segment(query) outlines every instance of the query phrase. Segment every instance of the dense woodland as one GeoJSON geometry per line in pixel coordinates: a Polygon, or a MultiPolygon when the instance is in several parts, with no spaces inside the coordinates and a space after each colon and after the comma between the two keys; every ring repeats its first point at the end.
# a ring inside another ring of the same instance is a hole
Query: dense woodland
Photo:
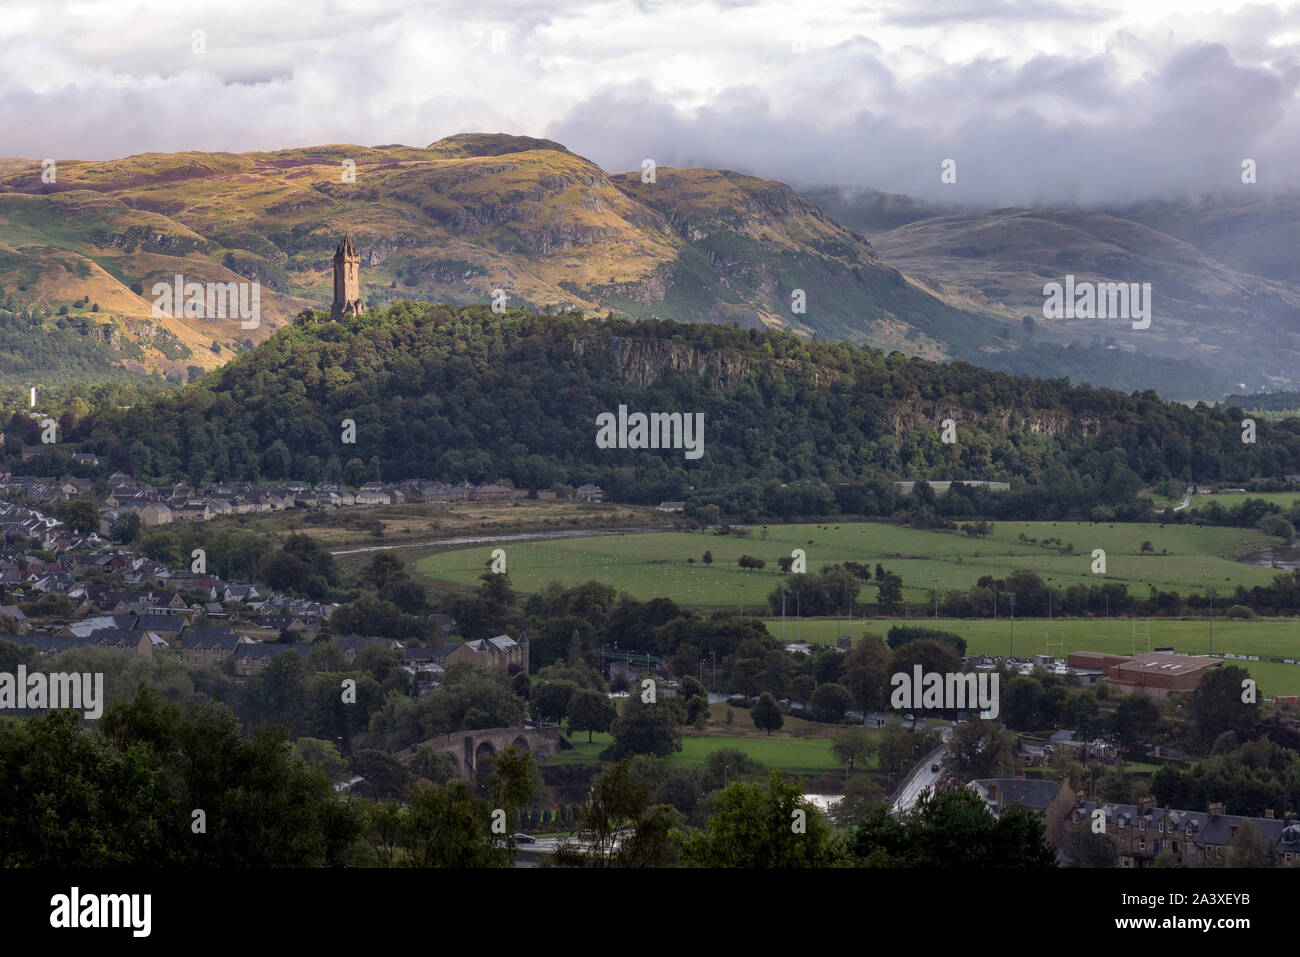
{"type": "MultiPolygon", "coordinates": [[[[62,420],[61,441],[89,449],[141,480],[288,479],[348,482],[425,477],[453,482],[506,480],[528,487],[595,482],[615,501],[650,502],[751,483],[861,484],[872,479],[985,479],[1037,487],[1085,507],[1126,504],[1138,486],[1170,479],[1234,480],[1300,471],[1300,420],[1258,423],[1257,443],[1243,444],[1240,410],[1165,403],[1152,391],[1132,395],[998,373],[961,363],[941,365],[873,350],[733,327],[530,314],[408,303],[336,324],[309,310],[262,345],[185,388],[129,403],[102,402],[62,420]],[[632,411],[704,412],[704,457],[688,461],[681,450],[597,449],[595,416],[622,406],[632,411]],[[943,418],[957,421],[957,444],[940,441],[943,418]],[[356,421],[356,444],[341,442],[345,418],[356,421]]],[[[36,440],[36,424],[20,414],[10,425],[10,444],[36,440]]],[[[55,453],[12,466],[17,473],[49,470],[55,453]]],[[[872,514],[868,506],[845,501],[844,511],[872,514]]]]}

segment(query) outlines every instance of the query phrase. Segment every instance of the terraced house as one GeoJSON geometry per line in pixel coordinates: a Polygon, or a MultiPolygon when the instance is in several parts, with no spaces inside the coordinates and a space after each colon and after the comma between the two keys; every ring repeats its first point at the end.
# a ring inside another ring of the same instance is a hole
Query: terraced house
{"type": "Polygon", "coordinates": [[[1212,867],[1225,862],[1233,842],[1246,822],[1250,823],[1265,842],[1269,866],[1285,867],[1300,858],[1300,824],[1291,817],[1280,819],[1270,810],[1262,818],[1226,814],[1223,803],[1211,804],[1206,812],[1191,811],[1157,807],[1153,798],[1145,798],[1138,804],[1121,804],[1079,800],[1072,813],[1072,823],[1092,822],[1097,808],[1104,814],[1106,837],[1112,841],[1119,854],[1119,866],[1129,868],[1149,866],[1162,850],[1172,851],[1181,865],[1189,867],[1212,867]]]}

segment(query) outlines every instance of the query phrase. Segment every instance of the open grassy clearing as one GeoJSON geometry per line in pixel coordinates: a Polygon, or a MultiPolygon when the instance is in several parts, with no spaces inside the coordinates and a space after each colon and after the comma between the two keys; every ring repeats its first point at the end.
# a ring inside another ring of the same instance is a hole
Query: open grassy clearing
{"type": "MultiPolygon", "coordinates": [[[[844,732],[849,726],[821,724],[786,715],[783,727],[770,735],[754,727],[748,710],[717,703],[711,705],[707,730],[685,729],[682,751],[668,755],[669,765],[703,769],[709,753],[726,748],[737,748],[768,767],[790,772],[822,773],[842,769],[831,753],[831,744],[835,736],[844,732]],[[733,724],[725,723],[728,710],[733,714],[733,724]]],[[[599,755],[613,740],[610,734],[594,733],[589,745],[586,732],[570,736],[575,749],[559,752],[545,760],[550,763],[596,763],[599,755]]],[[[878,759],[872,755],[869,767],[878,767],[878,759]]],[[[881,732],[867,728],[868,735],[877,736],[881,732]]]]}
{"type": "MultiPolygon", "coordinates": [[[[535,592],[553,580],[569,587],[594,578],[643,600],[666,595],[687,608],[733,607],[765,613],[767,596],[782,579],[776,561],[798,547],[806,551],[808,571],[846,561],[883,565],[903,577],[906,600],[928,601],[931,589],[970,588],[984,575],[1003,577],[1019,568],[1033,570],[1056,589],[1118,580],[1144,596],[1149,586],[1189,594],[1213,583],[1222,594],[1238,585],[1270,584],[1275,570],[1236,563],[1234,557],[1273,545],[1278,539],[1247,529],[1149,524],[1047,523],[998,522],[989,538],[977,539],[958,533],[920,530],[880,523],[774,525],[755,529],[748,539],[702,532],[669,532],[518,543],[507,547],[508,570],[516,590],[535,592]],[[1091,574],[1092,553],[1097,547],[1106,550],[1107,575],[1091,574]],[[767,568],[750,572],[736,565],[742,554],[767,560],[767,568]],[[1142,554],[1142,543],[1150,541],[1153,554],[1142,554]],[[704,551],[712,552],[713,564],[703,563],[704,551]],[[1060,539],[1061,544],[1042,545],[1047,538],[1060,539]],[[1021,533],[1039,544],[1019,540],[1021,533]],[[1061,554],[1071,544],[1074,552],[1061,554]]],[[[443,551],[417,560],[416,568],[429,578],[464,585],[474,584],[490,554],[491,546],[443,551]]],[[[875,586],[868,581],[863,588],[864,600],[875,601],[875,586]]]]}
{"type": "MultiPolygon", "coordinates": [[[[770,738],[758,738],[746,735],[736,737],[688,735],[683,738],[683,750],[669,755],[666,760],[670,766],[704,769],[709,753],[726,748],[739,748],[752,759],[786,772],[812,772],[821,773],[843,769],[831,753],[831,738],[782,738],[778,731],[770,738]]],[[[573,750],[560,752],[546,759],[547,763],[596,763],[599,755],[613,741],[609,735],[597,733],[592,744],[587,743],[585,735],[575,737],[573,750]]]]}

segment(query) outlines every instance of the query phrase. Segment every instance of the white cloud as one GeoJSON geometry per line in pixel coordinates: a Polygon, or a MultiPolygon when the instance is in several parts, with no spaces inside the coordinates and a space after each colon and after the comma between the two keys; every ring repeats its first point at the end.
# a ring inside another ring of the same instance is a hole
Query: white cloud
{"type": "Polygon", "coordinates": [[[101,159],[154,150],[252,150],[343,142],[424,144],[465,129],[548,136],[614,170],[634,169],[648,155],[662,164],[722,166],[795,182],[868,186],[975,204],[1103,201],[1235,185],[1243,156],[1260,162],[1260,183],[1294,188],[1291,158],[1300,139],[1295,93],[1300,79],[1300,18],[1294,5],[1157,1],[1121,11],[1105,5],[1044,0],[944,0],[873,5],[834,0],[804,8],[779,0],[748,3],[570,2],[332,0],[309,7],[269,0],[198,0],[193,3],[11,0],[0,20],[0,155],[101,159]],[[958,184],[941,187],[938,163],[949,156],[958,160],[958,184]],[[190,49],[195,29],[204,30],[207,53],[190,49]]]}

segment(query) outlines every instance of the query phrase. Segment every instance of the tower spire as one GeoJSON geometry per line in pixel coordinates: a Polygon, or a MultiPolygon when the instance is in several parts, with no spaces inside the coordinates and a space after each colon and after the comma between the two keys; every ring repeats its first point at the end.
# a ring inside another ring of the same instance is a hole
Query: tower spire
{"type": "Polygon", "coordinates": [[[354,315],[363,314],[366,310],[360,296],[359,276],[360,256],[349,229],[345,234],[334,255],[333,260],[334,299],[331,310],[331,319],[336,321],[349,314],[354,315]]]}

